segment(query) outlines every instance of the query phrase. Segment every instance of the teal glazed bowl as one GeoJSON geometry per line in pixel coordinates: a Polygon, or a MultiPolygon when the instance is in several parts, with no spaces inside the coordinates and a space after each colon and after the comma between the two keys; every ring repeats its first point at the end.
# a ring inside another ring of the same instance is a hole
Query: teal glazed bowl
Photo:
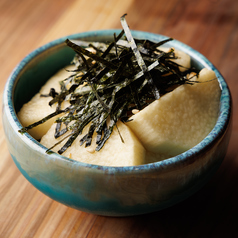
{"type": "MultiPolygon", "coordinates": [[[[220,83],[221,88],[220,111],[218,120],[214,128],[206,138],[193,148],[177,156],[158,162],[139,166],[115,167],[99,166],[75,161],[54,153],[46,155],[46,148],[27,133],[23,135],[17,131],[22,127],[17,117],[17,113],[23,104],[30,100],[31,98],[47,80],[60,69],[69,64],[75,53],[63,43],[68,38],[72,40],[104,41],[113,39],[113,33],[119,34],[120,30],[102,30],[75,34],[55,40],[37,49],[25,57],[13,71],[6,84],[3,97],[3,123],[7,144],[12,158],[19,170],[32,185],[51,198],[72,208],[91,213],[110,216],[127,216],[148,213],[160,210],[173,205],[187,198],[201,188],[213,175],[222,163],[226,153],[231,131],[231,96],[227,85],[224,79],[217,69],[202,55],[188,46],[174,39],[169,45],[185,52],[191,56],[192,64],[199,69],[205,67],[214,70],[220,83]]],[[[168,37],[160,35],[137,31],[132,31],[133,37],[159,41],[168,37]]]]}

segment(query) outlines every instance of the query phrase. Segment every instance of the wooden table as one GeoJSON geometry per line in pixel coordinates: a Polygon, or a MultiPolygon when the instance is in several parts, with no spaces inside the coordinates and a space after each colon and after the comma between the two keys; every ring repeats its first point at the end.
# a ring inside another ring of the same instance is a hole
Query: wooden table
{"type": "Polygon", "coordinates": [[[150,214],[133,217],[121,218],[104,217],[89,214],[69,208],[52,200],[34,188],[20,173],[11,159],[6,146],[2,125],[0,125],[1,136],[0,141],[1,148],[0,165],[0,238],[13,237],[134,237],[238,237],[238,154],[237,150],[238,130],[238,1],[234,0],[133,0],[66,0],[43,0],[39,1],[31,0],[0,0],[0,68],[1,75],[0,88],[1,97],[6,80],[13,69],[22,58],[37,47],[62,36],[84,31],[111,28],[120,28],[120,16],[128,12],[127,21],[132,29],[147,31],[170,36],[187,44],[204,54],[220,71],[227,81],[232,93],[234,110],[233,119],[233,129],[227,155],[221,167],[209,183],[200,191],[185,201],[168,209],[150,214]]]}

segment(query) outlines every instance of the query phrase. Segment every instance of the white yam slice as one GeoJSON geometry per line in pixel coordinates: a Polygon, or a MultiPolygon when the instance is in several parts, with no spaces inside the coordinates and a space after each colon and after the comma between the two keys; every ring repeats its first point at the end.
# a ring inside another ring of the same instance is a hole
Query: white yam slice
{"type": "MultiPolygon", "coordinates": [[[[51,97],[41,97],[41,94],[48,94],[51,88],[53,88],[58,92],[60,92],[60,86],[58,82],[68,77],[68,76],[73,73],[67,71],[64,69],[62,69],[47,81],[46,83],[40,90],[28,103],[24,104],[18,114],[18,117],[23,127],[27,126],[31,124],[40,120],[46,116],[54,112],[56,108],[56,104],[55,104],[50,107],[48,103],[53,98],[51,97]]],[[[47,132],[58,116],[56,116],[42,124],[37,126],[28,131],[35,139],[39,139],[47,132]]],[[[73,69],[74,66],[71,66],[66,69],[73,69]]],[[[66,107],[67,103],[61,105],[64,107],[66,107]]]]}
{"type": "Polygon", "coordinates": [[[217,120],[219,111],[219,105],[221,90],[215,74],[212,70],[204,68],[200,73],[198,79],[193,79],[202,82],[191,85],[188,84],[180,86],[173,91],[163,96],[136,114],[131,117],[132,121],[128,122],[127,124],[132,130],[148,152],[148,161],[151,156],[161,157],[161,159],[177,155],[193,147],[205,138],[213,128],[217,120]]]}
{"type": "Polygon", "coordinates": [[[189,55],[182,51],[180,51],[175,49],[174,52],[175,52],[175,56],[177,57],[176,59],[172,59],[170,60],[178,64],[178,65],[182,65],[179,68],[182,73],[184,71],[191,67],[191,60],[189,55]]]}
{"type": "MultiPolygon", "coordinates": [[[[92,164],[108,166],[128,166],[139,165],[145,163],[145,156],[146,152],[144,148],[138,140],[130,129],[123,123],[119,121],[117,125],[121,135],[125,143],[123,143],[115,126],[111,135],[105,144],[100,151],[95,151],[96,146],[95,143],[96,138],[96,134],[93,135],[92,145],[85,148],[85,145],[80,146],[80,140],[85,134],[88,130],[90,126],[86,126],[83,131],[82,135],[79,135],[74,142],[62,155],[70,158],[74,160],[92,164]]],[[[49,148],[57,142],[63,138],[54,139],[55,124],[53,125],[47,133],[42,137],[41,144],[49,148]]],[[[51,150],[56,152],[64,145],[66,141],[64,141],[51,150]]]]}

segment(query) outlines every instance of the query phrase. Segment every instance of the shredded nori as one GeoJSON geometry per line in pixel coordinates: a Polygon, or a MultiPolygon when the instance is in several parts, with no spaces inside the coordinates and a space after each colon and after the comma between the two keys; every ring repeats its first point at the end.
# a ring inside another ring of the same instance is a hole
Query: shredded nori
{"type": "Polygon", "coordinates": [[[80,139],[80,145],[91,146],[93,134],[96,132],[96,151],[100,150],[109,138],[115,126],[116,126],[123,143],[123,139],[116,125],[118,120],[125,122],[129,120],[132,109],[137,109],[141,110],[153,101],[158,99],[178,86],[186,83],[190,84],[195,82],[189,80],[186,75],[195,69],[189,68],[182,72],[180,72],[179,65],[170,60],[177,59],[172,48],[167,52],[161,51],[158,47],[174,39],[171,38],[158,42],[154,42],[144,39],[134,39],[125,20],[125,14],[121,18],[121,22],[123,29],[119,35],[113,34],[113,42],[107,43],[98,42],[96,43],[80,41],[76,43],[68,39],[65,41],[66,45],[73,49],[76,54],[73,61],[76,67],[71,76],[60,82],[61,88],[61,92],[56,92],[55,89],[51,89],[48,95],[41,95],[53,97],[49,104],[50,106],[57,103],[56,111],[41,120],[21,129],[20,132],[23,133],[34,127],[59,114],[64,113],[56,121],[55,138],[62,138],[59,142],[47,150],[48,152],[62,141],[66,140],[65,145],[57,152],[61,154],[68,149],[86,126],[90,124],[88,132],[80,139]],[[62,110],[61,105],[66,99],[71,105],[62,110]],[[94,49],[93,54],[88,48],[94,49]],[[71,132],[66,136],[63,135],[69,131],[71,132]]]}

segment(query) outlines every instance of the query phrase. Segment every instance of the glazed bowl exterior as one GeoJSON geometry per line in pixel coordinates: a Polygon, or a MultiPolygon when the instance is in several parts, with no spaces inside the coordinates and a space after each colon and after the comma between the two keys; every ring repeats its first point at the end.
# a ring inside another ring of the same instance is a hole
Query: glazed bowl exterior
{"type": "MultiPolygon", "coordinates": [[[[112,40],[114,32],[119,34],[120,30],[103,30],[76,34],[55,40],[37,49],[25,57],[13,71],[6,84],[3,97],[3,123],[7,144],[12,158],[18,168],[28,181],[45,194],[55,200],[66,205],[76,209],[96,214],[112,216],[125,216],[141,214],[157,211],[173,205],[185,199],[200,189],[212,176],[217,170],[225,156],[231,132],[231,96],[227,85],[224,79],[217,69],[202,55],[188,46],[176,40],[172,41],[169,45],[185,52],[191,56],[192,64],[198,68],[206,67],[215,71],[222,90],[220,102],[220,111],[218,120],[214,128],[206,138],[193,148],[177,156],[158,162],[139,166],[117,167],[99,166],[75,161],[54,153],[46,155],[46,148],[27,133],[23,135],[18,132],[21,126],[16,114],[24,103],[26,103],[53,74],[70,63],[74,55],[73,51],[63,43],[68,38],[72,40],[104,41],[112,40]]],[[[132,31],[134,37],[158,41],[165,39],[165,36],[139,31],[132,31]]]]}

